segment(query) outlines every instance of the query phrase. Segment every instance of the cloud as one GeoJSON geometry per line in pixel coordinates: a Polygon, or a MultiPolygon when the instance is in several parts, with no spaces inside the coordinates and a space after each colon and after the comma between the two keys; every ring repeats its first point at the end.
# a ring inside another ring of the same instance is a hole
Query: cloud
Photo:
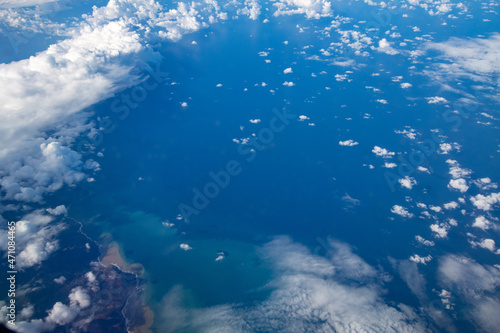
{"type": "Polygon", "coordinates": [[[282,84],[285,86],[291,87],[295,85],[293,84],[295,83],[286,81],[282,84]]]}
{"type": "MultiPolygon", "coordinates": [[[[44,214],[43,210],[38,210],[23,217],[20,221],[16,222],[16,245],[17,255],[16,266],[19,271],[39,264],[47,259],[54,252],[60,247],[56,236],[67,227],[62,223],[52,223],[54,219],[52,216],[44,214]]],[[[0,237],[7,239],[6,230],[0,230],[0,237]]],[[[7,251],[6,244],[0,243],[0,249],[7,251]]]]}
{"type": "Polygon", "coordinates": [[[258,19],[261,13],[261,7],[258,1],[254,0],[245,0],[244,5],[246,7],[237,10],[237,14],[240,15],[247,15],[250,19],[254,20],[258,19]]]}
{"type": "Polygon", "coordinates": [[[46,209],[48,213],[52,214],[53,215],[66,215],[67,213],[67,209],[64,205],[60,205],[53,209],[50,208],[46,209]]]}
{"type": "Polygon", "coordinates": [[[402,89],[406,89],[412,87],[412,84],[408,83],[401,83],[400,85],[402,89]]]}
{"type": "Polygon", "coordinates": [[[0,0],[0,8],[11,8],[26,7],[35,6],[47,3],[60,1],[58,0],[0,0]]]}
{"type": "Polygon", "coordinates": [[[433,96],[435,97],[426,97],[426,99],[428,102],[428,104],[441,104],[448,103],[448,99],[447,101],[445,98],[437,96],[433,96]]]}
{"type": "Polygon", "coordinates": [[[398,205],[394,205],[391,209],[391,212],[395,214],[399,215],[406,218],[411,218],[414,216],[413,214],[408,212],[404,207],[398,205]]]}
{"type": "Polygon", "coordinates": [[[180,248],[185,251],[192,250],[192,247],[187,244],[183,243],[179,245],[180,248]]]}
{"type": "Polygon", "coordinates": [[[385,158],[391,158],[396,154],[393,152],[391,152],[384,148],[382,148],[378,146],[374,146],[372,152],[376,154],[377,156],[385,158]]]}
{"type": "Polygon", "coordinates": [[[411,256],[410,259],[412,261],[418,264],[418,263],[426,265],[426,263],[432,260],[433,259],[431,255],[430,255],[423,257],[420,256],[415,254],[416,255],[411,256]]]}
{"type": "Polygon", "coordinates": [[[498,59],[500,56],[500,34],[495,33],[486,38],[470,38],[466,39],[452,38],[445,42],[436,43],[432,42],[425,44],[426,50],[436,50],[441,52],[441,58],[448,61],[445,63],[438,63],[435,67],[435,74],[427,73],[433,76],[445,76],[449,79],[456,77],[466,77],[475,81],[496,83],[494,77],[489,74],[500,72],[500,66],[498,59]]]}
{"type": "Polygon", "coordinates": [[[287,68],[282,72],[285,74],[293,73],[292,68],[287,68]]]}
{"type": "Polygon", "coordinates": [[[420,243],[426,246],[433,246],[436,244],[432,241],[427,240],[422,237],[418,235],[414,237],[416,238],[415,239],[420,243]]]}
{"type": "Polygon", "coordinates": [[[487,211],[488,211],[492,210],[492,206],[496,205],[500,203],[500,192],[498,193],[490,193],[492,194],[486,196],[481,194],[479,194],[470,198],[470,199],[475,207],[482,210],[487,211]]]}
{"type": "Polygon", "coordinates": [[[392,43],[389,42],[384,38],[379,41],[379,45],[377,49],[377,51],[391,55],[395,55],[399,53],[399,51],[398,51],[391,46],[392,43]]]}
{"type": "Polygon", "coordinates": [[[458,190],[463,193],[467,191],[469,188],[469,187],[466,180],[462,178],[458,178],[460,179],[454,179],[450,180],[449,185],[448,183],[448,188],[458,190]]]}
{"type": "Polygon", "coordinates": [[[408,189],[412,189],[413,186],[417,184],[417,181],[412,177],[406,176],[403,178],[398,179],[399,184],[400,182],[401,187],[404,187],[408,189]]]}
{"type": "Polygon", "coordinates": [[[450,227],[448,224],[444,223],[435,223],[437,224],[432,224],[430,227],[431,231],[434,233],[434,237],[439,238],[446,238],[448,234],[448,229],[449,231],[450,227]]]}
{"type": "Polygon", "coordinates": [[[492,225],[492,223],[483,216],[480,216],[476,217],[474,222],[471,227],[475,227],[480,229],[485,230],[489,229],[492,225]]]}
{"type": "Polygon", "coordinates": [[[326,0],[278,0],[280,1],[273,4],[277,9],[273,15],[275,16],[286,15],[305,14],[308,19],[312,18],[317,19],[323,17],[327,17],[332,16],[333,13],[331,7],[331,3],[326,0]]]}
{"type": "Polygon", "coordinates": [[[359,144],[359,143],[351,139],[343,141],[339,141],[339,145],[342,146],[354,146],[359,144]]]}
{"type": "Polygon", "coordinates": [[[500,324],[499,316],[493,314],[500,313],[500,294],[498,290],[500,286],[500,269],[489,265],[482,265],[469,258],[455,255],[447,255],[439,259],[439,263],[438,274],[440,282],[444,287],[460,298],[464,305],[458,315],[472,321],[477,326],[476,330],[480,330],[493,333],[497,331],[500,324]]]}
{"type": "Polygon", "coordinates": [[[188,331],[211,332],[357,332],[365,331],[378,332],[427,332],[425,320],[417,315],[413,309],[403,304],[389,305],[384,301],[379,272],[355,255],[349,245],[329,240],[329,258],[320,257],[311,253],[307,248],[294,242],[289,237],[278,237],[264,245],[259,252],[262,259],[270,263],[275,271],[275,278],[267,285],[273,289],[267,300],[251,305],[221,305],[203,309],[190,309],[183,304],[185,296],[182,287],[176,286],[165,296],[162,302],[163,307],[158,322],[163,332],[188,331]]]}

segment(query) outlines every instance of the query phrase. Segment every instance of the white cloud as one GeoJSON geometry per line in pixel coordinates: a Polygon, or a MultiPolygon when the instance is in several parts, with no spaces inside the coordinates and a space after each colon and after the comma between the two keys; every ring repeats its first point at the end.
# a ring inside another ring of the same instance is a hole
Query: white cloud
{"type": "Polygon", "coordinates": [[[391,46],[393,44],[389,42],[384,38],[379,41],[379,45],[377,49],[380,53],[381,52],[391,55],[395,55],[399,53],[399,51],[398,51],[391,46]]]}
{"type": "Polygon", "coordinates": [[[27,7],[39,5],[52,2],[56,2],[60,0],[0,0],[0,8],[10,8],[27,7]]]}
{"type": "Polygon", "coordinates": [[[262,302],[247,306],[233,305],[221,305],[203,309],[191,310],[182,306],[184,295],[183,289],[178,286],[173,288],[162,301],[163,308],[158,319],[161,331],[166,333],[184,330],[203,332],[339,332],[391,332],[426,331],[424,320],[417,315],[411,307],[402,304],[395,306],[388,305],[382,298],[383,291],[380,287],[380,273],[357,256],[348,245],[330,240],[328,244],[329,259],[312,254],[306,247],[291,241],[288,237],[279,237],[262,247],[260,254],[261,258],[270,263],[275,271],[275,278],[267,285],[273,289],[268,298],[262,302]],[[361,308],[364,315],[359,315],[361,308]]]}
{"type": "Polygon", "coordinates": [[[472,225],[472,227],[481,228],[479,229],[485,230],[489,229],[491,227],[492,223],[483,216],[480,216],[476,217],[474,222],[472,225]]]}
{"type": "Polygon", "coordinates": [[[292,68],[287,68],[282,72],[285,74],[293,73],[292,68]]]}
{"type": "Polygon", "coordinates": [[[384,99],[377,99],[376,102],[383,104],[388,104],[388,101],[384,99]]]}
{"type": "Polygon", "coordinates": [[[443,206],[443,207],[448,210],[455,209],[459,207],[459,204],[457,202],[453,201],[452,201],[448,203],[445,203],[443,206]]]}
{"type": "Polygon", "coordinates": [[[282,84],[285,86],[291,87],[295,85],[293,84],[295,83],[286,81],[282,84]]]}
{"type": "Polygon", "coordinates": [[[402,83],[400,84],[401,88],[406,89],[412,87],[412,84],[408,83],[402,83]]]}
{"type": "Polygon", "coordinates": [[[261,119],[250,119],[249,122],[255,124],[257,124],[261,122],[261,119]]]}
{"type": "Polygon", "coordinates": [[[450,180],[449,185],[448,183],[448,188],[458,190],[463,193],[467,191],[469,188],[469,187],[466,180],[462,178],[458,178],[460,179],[454,179],[450,180]]]}
{"type": "Polygon", "coordinates": [[[395,214],[399,215],[406,218],[411,218],[414,216],[413,214],[408,212],[404,207],[398,205],[394,205],[391,209],[391,212],[395,214]]]}
{"type": "Polygon", "coordinates": [[[187,244],[183,243],[178,246],[183,250],[187,251],[192,249],[192,247],[187,244]]]}
{"type": "Polygon", "coordinates": [[[439,238],[446,238],[449,230],[450,229],[449,225],[448,225],[444,223],[439,224],[435,223],[437,224],[432,224],[430,227],[431,231],[434,233],[434,237],[439,238]]]}
{"type": "Polygon", "coordinates": [[[393,168],[397,167],[397,164],[395,163],[391,163],[385,162],[384,166],[382,167],[389,168],[393,168]]]}
{"type": "Polygon", "coordinates": [[[492,206],[497,205],[500,201],[500,192],[498,193],[490,193],[492,194],[486,196],[481,194],[479,194],[470,198],[470,199],[476,208],[486,211],[492,210],[492,206]]]}
{"type": "Polygon", "coordinates": [[[469,38],[465,39],[453,38],[445,42],[437,43],[427,43],[425,47],[428,49],[440,51],[443,59],[448,61],[445,63],[437,63],[434,73],[428,72],[428,74],[435,77],[437,75],[449,78],[460,77],[467,77],[473,80],[481,82],[491,82],[498,83],[490,74],[500,72],[500,64],[498,60],[500,53],[500,34],[496,33],[486,38],[469,38]]]}
{"type": "Polygon", "coordinates": [[[418,235],[414,237],[416,238],[415,239],[420,243],[426,246],[433,246],[436,244],[432,241],[427,240],[422,237],[418,235]]]}
{"type": "Polygon", "coordinates": [[[307,18],[313,18],[318,19],[322,17],[327,17],[332,15],[331,3],[326,0],[278,0],[280,1],[273,4],[277,9],[273,15],[275,16],[286,15],[305,14],[307,18]]]}
{"type": "Polygon", "coordinates": [[[418,264],[418,263],[426,265],[425,264],[428,262],[432,260],[432,256],[430,255],[423,257],[420,256],[415,254],[416,255],[411,256],[409,259],[414,262],[418,264]]]}
{"type": "Polygon", "coordinates": [[[393,152],[391,152],[384,148],[382,148],[378,146],[374,146],[372,152],[376,154],[377,156],[385,158],[390,158],[396,154],[393,152]]]}
{"type": "Polygon", "coordinates": [[[417,182],[413,177],[405,176],[405,178],[402,178],[398,179],[399,184],[400,182],[401,187],[404,187],[408,189],[412,189],[413,186],[417,184],[417,182]]]}
{"type": "Polygon", "coordinates": [[[48,213],[52,214],[53,215],[66,215],[67,213],[67,209],[64,205],[60,205],[53,209],[51,208],[46,209],[48,213]]]}
{"type": "Polygon", "coordinates": [[[261,13],[261,7],[258,1],[256,0],[245,0],[243,8],[237,10],[237,14],[240,15],[247,15],[250,19],[254,20],[258,19],[261,13]]]}
{"type": "Polygon", "coordinates": [[[435,97],[426,97],[428,104],[437,104],[448,103],[448,99],[447,101],[445,98],[437,96],[433,96],[435,97]]]}
{"type": "Polygon", "coordinates": [[[49,312],[49,314],[46,319],[47,322],[59,325],[65,325],[71,322],[75,319],[79,312],[78,307],[72,306],[68,306],[58,301],[49,312]]]}
{"type": "Polygon", "coordinates": [[[339,145],[342,146],[354,146],[359,144],[359,143],[351,139],[343,141],[339,141],[339,145]]]}

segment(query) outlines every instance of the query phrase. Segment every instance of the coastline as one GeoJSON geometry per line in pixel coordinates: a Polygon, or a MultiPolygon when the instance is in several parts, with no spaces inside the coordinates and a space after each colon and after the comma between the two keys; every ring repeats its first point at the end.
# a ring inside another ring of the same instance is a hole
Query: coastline
{"type": "MultiPolygon", "coordinates": [[[[135,275],[137,277],[138,285],[138,289],[141,289],[139,282],[140,278],[144,273],[144,268],[141,264],[135,263],[130,263],[126,261],[120,252],[120,247],[118,243],[114,241],[109,241],[106,245],[102,245],[106,250],[102,252],[101,256],[99,259],[100,264],[106,267],[110,265],[114,265],[122,271],[128,273],[135,275]]],[[[145,323],[141,325],[133,327],[130,332],[135,333],[152,333],[151,329],[154,319],[154,314],[150,307],[142,299],[142,304],[143,318],[145,323]]],[[[107,238],[108,235],[103,235],[103,238],[107,238]]]]}

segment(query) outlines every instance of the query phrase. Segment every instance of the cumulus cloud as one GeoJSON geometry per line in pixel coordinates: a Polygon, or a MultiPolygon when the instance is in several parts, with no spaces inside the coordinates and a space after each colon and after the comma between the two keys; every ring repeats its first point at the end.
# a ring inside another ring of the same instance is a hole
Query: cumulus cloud
{"type": "Polygon", "coordinates": [[[379,45],[377,49],[377,51],[385,53],[391,55],[395,55],[399,53],[399,51],[398,51],[391,46],[392,43],[389,42],[384,38],[379,41],[379,45]]]}
{"type": "Polygon", "coordinates": [[[178,246],[182,249],[182,250],[187,251],[192,249],[192,247],[187,244],[183,243],[178,246]]]}
{"type": "Polygon", "coordinates": [[[436,244],[432,241],[430,241],[425,239],[419,235],[415,236],[415,238],[419,243],[424,245],[427,246],[433,246],[436,244]]]}
{"type": "Polygon", "coordinates": [[[279,0],[279,2],[275,2],[274,5],[277,9],[273,15],[275,16],[286,15],[305,14],[306,17],[310,19],[311,18],[318,19],[322,17],[327,17],[332,15],[331,3],[326,0],[279,0]]]}
{"type": "Polygon", "coordinates": [[[398,179],[399,184],[400,182],[401,187],[407,188],[408,189],[412,189],[413,186],[417,184],[417,181],[412,177],[406,176],[403,178],[398,179]]]}
{"type": "Polygon", "coordinates": [[[448,188],[457,190],[461,192],[462,193],[466,192],[469,188],[469,187],[466,180],[462,178],[457,178],[459,179],[454,179],[450,180],[449,185],[448,183],[448,188]]]}
{"type": "MultiPolygon", "coordinates": [[[[48,258],[54,252],[60,247],[56,236],[67,227],[62,223],[52,223],[54,218],[52,216],[44,214],[43,210],[38,210],[23,217],[20,221],[16,222],[16,243],[18,255],[17,256],[16,267],[20,270],[39,264],[48,258]]],[[[1,230],[0,233],[6,239],[5,230],[1,230]]],[[[0,247],[2,250],[6,250],[2,244],[0,247]]]]}
{"type": "Polygon", "coordinates": [[[449,103],[447,102],[449,101],[444,98],[439,96],[435,96],[433,97],[426,97],[428,104],[440,104],[449,103]]]}
{"type": "Polygon", "coordinates": [[[411,218],[414,216],[413,214],[408,212],[405,208],[399,205],[395,205],[391,208],[391,212],[395,214],[399,215],[406,218],[411,218]]]}
{"type": "Polygon", "coordinates": [[[339,141],[339,145],[342,146],[354,146],[359,144],[359,143],[351,139],[343,141],[339,141]]]}
{"type": "Polygon", "coordinates": [[[432,256],[430,255],[423,257],[420,256],[415,254],[416,255],[411,256],[410,259],[412,261],[418,264],[418,263],[426,265],[425,264],[428,262],[432,260],[432,256]]]}
{"type": "Polygon", "coordinates": [[[396,154],[393,152],[391,152],[384,148],[382,148],[378,146],[374,146],[373,150],[371,151],[377,156],[385,158],[391,158],[396,154]]]}
{"type": "Polygon", "coordinates": [[[485,230],[489,229],[492,225],[492,223],[483,216],[480,216],[476,217],[474,222],[471,227],[475,227],[480,229],[485,230]]]}
{"type": "Polygon", "coordinates": [[[487,211],[493,210],[492,209],[492,207],[500,203],[500,192],[498,193],[492,193],[489,195],[484,196],[486,195],[479,194],[470,198],[470,199],[475,207],[482,210],[487,211]]]}
{"type": "Polygon", "coordinates": [[[330,240],[328,246],[331,246],[328,258],[320,257],[311,253],[307,248],[292,241],[287,237],[279,237],[262,247],[259,255],[273,266],[276,278],[268,284],[273,290],[267,299],[254,305],[220,305],[209,308],[193,310],[183,306],[184,293],[182,287],[176,286],[163,299],[163,308],[159,321],[163,332],[171,332],[183,330],[221,332],[328,332],[367,331],[394,332],[427,331],[425,321],[411,308],[403,304],[389,306],[382,298],[383,294],[378,272],[356,255],[348,245],[330,240]],[[348,278],[350,283],[341,282],[348,278]]]}

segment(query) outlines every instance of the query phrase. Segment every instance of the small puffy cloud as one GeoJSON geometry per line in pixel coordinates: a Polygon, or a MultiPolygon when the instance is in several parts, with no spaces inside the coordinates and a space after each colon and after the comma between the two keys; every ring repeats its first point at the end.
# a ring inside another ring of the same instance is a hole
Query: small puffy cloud
{"type": "Polygon", "coordinates": [[[414,216],[413,214],[408,212],[405,208],[399,205],[395,205],[391,208],[391,212],[395,214],[399,215],[406,218],[411,218],[414,216]]]}
{"type": "Polygon", "coordinates": [[[58,301],[49,312],[49,314],[46,319],[47,322],[59,325],[65,325],[71,322],[75,319],[79,312],[79,308],[75,306],[68,306],[58,301]]]}
{"type": "Polygon", "coordinates": [[[401,187],[404,187],[408,189],[412,189],[413,186],[417,184],[417,181],[412,177],[406,176],[403,178],[398,179],[399,184],[400,182],[401,187]]]}
{"type": "Polygon", "coordinates": [[[431,231],[434,233],[434,237],[439,238],[446,238],[449,230],[450,229],[449,225],[448,225],[444,223],[439,224],[435,223],[437,224],[432,224],[430,227],[431,231]]]}
{"type": "Polygon", "coordinates": [[[393,44],[389,42],[384,38],[379,41],[379,45],[377,49],[377,51],[391,55],[395,55],[399,53],[399,52],[390,45],[393,44]]]}
{"type": "Polygon", "coordinates": [[[53,215],[66,215],[67,213],[67,209],[64,205],[60,205],[53,209],[49,208],[47,210],[48,214],[49,213],[53,215]]]}
{"type": "Polygon", "coordinates": [[[339,145],[342,146],[354,146],[359,144],[359,143],[351,139],[343,141],[339,141],[339,145]]]}
{"type": "Polygon", "coordinates": [[[447,101],[445,98],[437,96],[433,96],[435,97],[426,97],[426,99],[428,102],[428,104],[441,104],[448,103],[448,99],[447,101]]]}
{"type": "Polygon", "coordinates": [[[384,163],[383,167],[388,168],[393,168],[397,167],[397,164],[395,163],[391,163],[385,162],[385,165],[384,163]]]}
{"type": "Polygon", "coordinates": [[[285,74],[293,73],[292,68],[287,68],[282,72],[285,74]]]}
{"type": "Polygon", "coordinates": [[[377,99],[376,102],[383,104],[388,104],[388,101],[384,99],[377,99]]]}
{"type": "Polygon", "coordinates": [[[423,257],[419,257],[421,256],[414,254],[416,255],[411,256],[409,259],[414,262],[418,264],[418,263],[426,265],[425,264],[428,262],[432,260],[432,256],[430,255],[423,257]]]}
{"type": "Polygon", "coordinates": [[[500,192],[498,193],[490,193],[492,194],[486,196],[481,194],[479,194],[470,198],[470,199],[475,207],[482,210],[487,211],[488,211],[492,210],[492,206],[497,205],[500,201],[500,192]]]}
{"type": "Polygon", "coordinates": [[[463,193],[467,191],[469,188],[469,187],[466,180],[462,178],[457,178],[459,179],[454,179],[450,180],[449,185],[448,183],[448,188],[457,190],[463,193]]]}
{"type": "Polygon", "coordinates": [[[180,248],[185,251],[192,250],[192,247],[187,244],[183,243],[179,245],[180,248]]]}
{"type": "Polygon", "coordinates": [[[54,282],[58,284],[62,284],[61,285],[65,283],[67,279],[65,278],[67,277],[61,276],[57,278],[54,278],[54,282]]]}
{"type": "Polygon", "coordinates": [[[419,243],[424,245],[427,246],[433,246],[436,244],[432,241],[427,240],[422,237],[418,235],[416,236],[415,237],[415,238],[419,243]]]}
{"type": "Polygon", "coordinates": [[[261,119],[250,119],[249,122],[255,124],[257,124],[261,122],[261,119]]]}
{"type": "Polygon", "coordinates": [[[408,83],[401,83],[400,86],[402,89],[406,89],[412,87],[412,84],[408,83]]]}
{"type": "Polygon", "coordinates": [[[220,87],[224,86],[220,83],[216,85],[216,87],[220,87]]]}
{"type": "Polygon", "coordinates": [[[396,154],[393,152],[391,152],[384,148],[382,148],[378,146],[374,146],[372,152],[376,154],[377,156],[385,158],[390,158],[396,154]]]}
{"type": "Polygon", "coordinates": [[[77,287],[73,289],[72,290],[69,296],[71,306],[78,306],[83,309],[89,306],[90,306],[91,302],[90,296],[88,294],[82,287],[77,287]]]}
{"type": "MultiPolygon", "coordinates": [[[[484,239],[479,242],[470,241],[470,242],[474,247],[477,246],[482,247],[480,248],[486,249],[494,253],[496,248],[495,241],[492,239],[484,239]]],[[[499,252],[496,254],[500,254],[500,252],[496,251],[499,252]]]]}
{"type": "Polygon", "coordinates": [[[185,108],[189,105],[188,104],[187,102],[181,102],[180,105],[181,103],[181,107],[185,108]]]}
{"type": "Polygon", "coordinates": [[[282,84],[285,86],[291,87],[294,86],[294,83],[290,81],[291,82],[286,81],[282,84]]]}
{"type": "Polygon", "coordinates": [[[448,210],[455,209],[459,207],[459,204],[457,202],[453,201],[452,201],[448,203],[445,203],[443,206],[443,207],[448,210]]]}
{"type": "Polygon", "coordinates": [[[313,18],[315,19],[319,19],[322,17],[327,17],[332,16],[333,11],[332,11],[330,2],[326,0],[310,0],[306,1],[302,0],[280,0],[272,4],[278,9],[274,12],[273,16],[288,15],[303,14],[309,19],[313,18]]]}
{"type": "Polygon", "coordinates": [[[489,229],[492,225],[492,223],[483,216],[480,216],[476,217],[474,222],[471,227],[475,227],[480,229],[485,230],[489,229]]]}
{"type": "Polygon", "coordinates": [[[300,115],[298,119],[298,121],[302,121],[309,120],[310,118],[304,115],[300,115]]]}

